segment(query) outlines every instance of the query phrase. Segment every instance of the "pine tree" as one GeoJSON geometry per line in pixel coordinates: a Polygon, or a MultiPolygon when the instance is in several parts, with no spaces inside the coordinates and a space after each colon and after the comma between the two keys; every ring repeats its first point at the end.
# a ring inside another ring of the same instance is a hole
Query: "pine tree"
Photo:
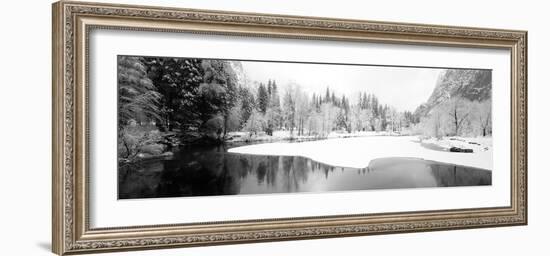
{"type": "Polygon", "coordinates": [[[241,111],[240,126],[243,127],[245,123],[250,117],[251,114],[256,107],[254,96],[247,87],[240,87],[239,90],[239,95],[241,102],[241,111]]]}
{"type": "Polygon", "coordinates": [[[371,104],[370,106],[373,111],[374,116],[378,118],[379,117],[380,117],[378,102],[377,96],[373,95],[371,97],[371,104]]]}
{"type": "Polygon", "coordinates": [[[267,107],[269,100],[268,93],[266,88],[263,83],[260,83],[258,90],[258,95],[257,97],[258,101],[258,105],[259,111],[263,114],[265,114],[267,109],[267,107]]]}
{"type": "Polygon", "coordinates": [[[204,72],[203,82],[199,88],[201,99],[201,118],[202,122],[201,129],[207,136],[212,137],[212,133],[215,132],[218,140],[224,138],[227,133],[227,128],[231,110],[235,104],[237,97],[237,85],[236,76],[229,62],[220,60],[203,60],[202,65],[204,72]],[[221,117],[222,123],[221,128],[219,120],[221,117]],[[223,131],[223,136],[220,135],[223,131]]]}
{"type": "Polygon", "coordinates": [[[281,114],[280,101],[276,86],[274,86],[274,81],[273,83],[270,79],[268,88],[269,87],[271,88],[271,92],[269,95],[269,100],[265,115],[266,123],[266,132],[268,135],[272,135],[272,132],[281,125],[281,114]]]}
{"type": "Polygon", "coordinates": [[[283,115],[284,125],[288,130],[289,128],[291,133],[292,133],[295,125],[295,103],[289,88],[285,93],[283,97],[283,115]]]}
{"type": "Polygon", "coordinates": [[[276,82],[275,80],[272,80],[272,89],[273,91],[277,91],[277,87],[276,82]]]}
{"type": "Polygon", "coordinates": [[[118,105],[118,121],[120,126],[127,125],[132,120],[137,122],[159,120],[160,116],[159,101],[162,95],[157,92],[151,80],[147,77],[146,68],[140,57],[131,57],[121,56],[118,60],[118,90],[119,94],[118,105]]]}
{"type": "Polygon", "coordinates": [[[270,98],[272,93],[272,82],[270,78],[268,81],[267,91],[268,97],[269,98],[270,98]]]}
{"type": "Polygon", "coordinates": [[[149,57],[145,57],[144,62],[147,67],[147,76],[151,79],[157,90],[162,96],[160,100],[160,110],[162,118],[158,125],[162,129],[172,130],[175,126],[185,131],[190,130],[197,129],[200,125],[198,114],[200,110],[197,107],[200,99],[199,94],[199,87],[203,80],[204,71],[201,65],[202,60],[198,59],[170,58],[149,57]]]}

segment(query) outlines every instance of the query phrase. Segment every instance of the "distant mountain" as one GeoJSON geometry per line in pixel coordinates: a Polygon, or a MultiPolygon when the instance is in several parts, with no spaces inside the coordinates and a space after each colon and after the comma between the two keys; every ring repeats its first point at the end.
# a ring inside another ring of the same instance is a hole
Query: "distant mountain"
{"type": "Polygon", "coordinates": [[[229,61],[229,63],[235,73],[236,78],[237,80],[237,84],[242,84],[245,82],[246,78],[243,70],[242,63],[239,61],[229,61]]]}
{"type": "Polygon", "coordinates": [[[426,103],[419,106],[415,111],[415,116],[419,118],[425,116],[436,106],[456,96],[459,96],[471,100],[482,101],[491,98],[492,90],[492,70],[476,70],[454,69],[449,69],[441,73],[436,83],[434,90],[426,103]]]}

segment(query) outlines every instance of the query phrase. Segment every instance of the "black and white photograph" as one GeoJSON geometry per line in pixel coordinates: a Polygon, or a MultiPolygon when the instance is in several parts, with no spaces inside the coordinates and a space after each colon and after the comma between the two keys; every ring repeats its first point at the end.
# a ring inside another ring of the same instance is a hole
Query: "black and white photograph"
{"type": "Polygon", "coordinates": [[[430,67],[415,67],[235,60],[169,57],[118,56],[118,199],[308,192],[314,192],[492,185],[492,125],[491,108],[492,70],[430,67]]]}

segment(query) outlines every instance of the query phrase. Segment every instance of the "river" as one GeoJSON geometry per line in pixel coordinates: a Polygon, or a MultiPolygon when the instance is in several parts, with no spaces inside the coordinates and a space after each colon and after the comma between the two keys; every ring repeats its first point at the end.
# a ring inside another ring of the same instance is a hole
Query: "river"
{"type": "Polygon", "coordinates": [[[393,189],[427,187],[443,187],[491,185],[491,170],[408,157],[388,157],[371,160],[366,168],[355,168],[334,166],[315,161],[305,157],[295,156],[260,155],[233,153],[228,152],[229,148],[243,145],[224,146],[208,146],[194,145],[180,148],[171,159],[156,159],[134,164],[120,166],[118,172],[118,199],[200,196],[213,196],[247,194],[343,191],[377,189],[393,189]]]}

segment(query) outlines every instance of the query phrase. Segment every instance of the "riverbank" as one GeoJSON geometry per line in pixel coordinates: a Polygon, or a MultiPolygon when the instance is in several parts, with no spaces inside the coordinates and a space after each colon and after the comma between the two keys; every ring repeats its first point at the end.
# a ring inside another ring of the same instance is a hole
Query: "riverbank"
{"type": "Polygon", "coordinates": [[[231,148],[229,152],[234,153],[260,155],[300,156],[310,158],[316,161],[335,166],[355,168],[364,168],[368,166],[371,160],[379,158],[394,157],[411,157],[485,169],[492,170],[492,138],[446,138],[439,140],[426,139],[422,140],[416,136],[363,136],[361,137],[337,138],[297,143],[274,142],[231,148]],[[463,147],[476,148],[473,153],[456,153],[445,150],[450,146],[459,144],[463,147]],[[474,142],[480,145],[472,144],[468,142],[474,142]]]}
{"type": "Polygon", "coordinates": [[[341,138],[367,137],[370,136],[397,136],[398,134],[391,132],[378,132],[374,131],[360,132],[349,133],[345,132],[332,132],[326,136],[308,135],[296,135],[296,132],[291,133],[290,131],[274,131],[272,135],[268,135],[264,132],[261,132],[255,135],[251,135],[247,132],[232,132],[228,133],[229,139],[225,142],[230,143],[243,143],[264,142],[269,143],[273,142],[300,141],[307,141],[328,139],[341,138]]]}

